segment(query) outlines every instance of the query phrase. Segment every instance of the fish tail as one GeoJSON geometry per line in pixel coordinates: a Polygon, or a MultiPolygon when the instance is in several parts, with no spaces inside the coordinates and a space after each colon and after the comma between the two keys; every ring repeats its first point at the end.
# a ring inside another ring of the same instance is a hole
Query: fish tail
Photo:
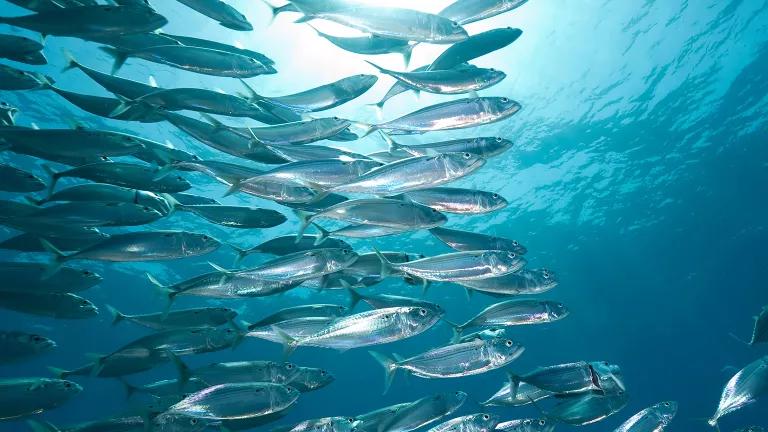
{"type": "Polygon", "coordinates": [[[737,341],[744,344],[748,346],[751,346],[751,343],[744,340],[733,333],[731,332],[729,332],[729,336],[736,340],[737,341]]]}
{"type": "Polygon", "coordinates": [[[517,375],[513,373],[509,372],[507,374],[508,376],[510,388],[510,393],[513,400],[517,397],[517,394],[521,380],[521,378],[517,375]]]}
{"type": "Polygon", "coordinates": [[[64,48],[62,51],[66,61],[66,65],[62,68],[61,72],[65,72],[76,68],[80,68],[81,65],[70,51],[64,48]]]}
{"type": "Polygon", "coordinates": [[[366,60],[364,61],[376,69],[378,72],[386,74],[389,74],[390,71],[381,67],[370,61],[366,60]]]}
{"type": "Polygon", "coordinates": [[[407,44],[400,52],[403,58],[404,66],[405,69],[407,69],[409,65],[414,47],[418,44],[407,44]]]}
{"type": "Polygon", "coordinates": [[[711,418],[707,420],[707,422],[711,427],[716,428],[714,429],[718,432],[720,432],[720,430],[718,422],[718,418],[714,417],[711,418]]]}
{"type": "Polygon", "coordinates": [[[60,177],[60,173],[57,172],[51,167],[47,164],[42,164],[43,170],[49,175],[50,179],[48,186],[47,192],[47,196],[50,197],[53,193],[57,182],[60,177]]]}
{"type": "Polygon", "coordinates": [[[47,368],[51,373],[53,375],[58,379],[64,379],[71,375],[71,371],[65,370],[60,368],[52,367],[47,367],[47,368]]]}
{"type": "Polygon", "coordinates": [[[113,318],[111,325],[114,326],[128,317],[119,311],[114,307],[108,304],[107,304],[105,305],[108,311],[112,314],[113,318]]]}
{"type": "Polygon", "coordinates": [[[385,141],[388,146],[388,152],[391,154],[399,150],[403,151],[413,156],[421,156],[421,154],[415,151],[408,146],[397,142],[388,134],[382,130],[379,130],[379,133],[385,141]]]}
{"type": "Polygon", "coordinates": [[[26,421],[27,424],[33,432],[58,432],[61,430],[51,423],[46,421],[32,419],[26,421]]]}
{"type": "Polygon", "coordinates": [[[382,120],[383,118],[383,108],[386,100],[382,100],[376,103],[367,104],[364,106],[369,106],[374,108],[375,115],[378,120],[382,120]]]}
{"type": "Polygon", "coordinates": [[[167,315],[175,299],[178,294],[178,292],[169,287],[164,285],[159,281],[150,273],[145,273],[147,277],[151,284],[157,288],[163,295],[167,297],[168,301],[163,313],[163,318],[167,315]]]}
{"type": "Polygon", "coordinates": [[[311,222],[311,226],[312,225],[319,230],[319,234],[317,238],[314,243],[315,246],[322,244],[329,236],[330,232],[319,225],[313,222],[311,222]]]}
{"type": "Polygon", "coordinates": [[[361,129],[360,136],[359,134],[358,139],[364,138],[365,137],[378,130],[379,130],[379,125],[363,123],[364,122],[354,122],[353,124],[361,129]]]}
{"type": "Polygon", "coordinates": [[[233,267],[238,267],[243,260],[250,254],[250,250],[239,248],[235,250],[237,254],[233,263],[233,267]]]}
{"type": "Polygon", "coordinates": [[[393,264],[376,248],[373,248],[374,252],[381,262],[381,278],[383,279],[391,275],[394,268],[393,264]]]}
{"type": "Polygon", "coordinates": [[[273,23],[277,16],[281,11],[281,7],[275,6],[266,0],[262,0],[262,4],[263,2],[270,10],[270,18],[268,22],[268,26],[269,26],[273,23]]]}
{"type": "Polygon", "coordinates": [[[452,332],[451,343],[457,343],[461,339],[463,331],[463,327],[462,326],[449,321],[444,319],[443,321],[447,323],[451,328],[452,332]]]}
{"type": "Polygon", "coordinates": [[[283,358],[286,359],[293,353],[298,346],[300,341],[294,338],[278,327],[274,325],[271,326],[272,329],[280,339],[283,346],[283,358]]]}
{"type": "Polygon", "coordinates": [[[62,265],[67,260],[68,256],[66,255],[47,240],[43,238],[39,239],[44,248],[49,252],[53,254],[53,257],[47,266],[42,276],[42,279],[46,279],[50,277],[57,272],[62,265]]]}
{"type": "Polygon", "coordinates": [[[142,389],[129,383],[122,377],[117,377],[118,381],[123,385],[126,395],[126,399],[130,399],[133,394],[142,389]]]}
{"type": "Polygon", "coordinates": [[[25,196],[24,199],[31,204],[36,206],[40,206],[46,202],[46,198],[38,199],[35,198],[31,196],[25,196]]]}
{"type": "Polygon", "coordinates": [[[345,287],[350,298],[349,310],[351,310],[362,300],[364,300],[364,296],[359,293],[354,289],[345,282],[347,281],[342,281],[342,285],[343,284],[347,285],[345,287]]]}
{"type": "Polygon", "coordinates": [[[189,381],[192,376],[192,370],[174,353],[168,350],[167,354],[170,358],[174,364],[177,370],[179,376],[178,379],[178,390],[182,391],[185,386],[189,381]]]}
{"type": "Polygon", "coordinates": [[[223,196],[223,197],[227,197],[239,191],[242,185],[242,184],[241,180],[234,180],[223,196]]]}
{"type": "Polygon", "coordinates": [[[113,65],[111,71],[112,75],[116,74],[119,70],[124,64],[128,57],[128,53],[115,47],[101,46],[99,48],[113,58],[113,65]]]}
{"type": "Polygon", "coordinates": [[[299,220],[300,224],[298,232],[296,238],[296,244],[300,241],[304,234],[304,233],[311,222],[312,222],[313,214],[299,210],[295,210],[294,212],[299,220]]]}
{"type": "Polygon", "coordinates": [[[384,367],[385,371],[385,378],[384,389],[383,394],[386,394],[390,387],[394,379],[397,368],[398,370],[397,361],[392,357],[388,356],[384,354],[373,351],[369,351],[369,354],[384,367]]]}

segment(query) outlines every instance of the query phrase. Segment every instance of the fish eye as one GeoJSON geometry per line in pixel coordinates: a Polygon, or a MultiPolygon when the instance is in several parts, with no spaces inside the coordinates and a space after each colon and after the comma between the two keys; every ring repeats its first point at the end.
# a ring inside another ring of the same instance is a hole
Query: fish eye
{"type": "Polygon", "coordinates": [[[72,384],[68,382],[64,384],[64,387],[67,388],[71,388],[72,386],[72,384]]]}
{"type": "Polygon", "coordinates": [[[203,240],[207,240],[210,238],[206,235],[203,235],[202,238],[203,240]]]}
{"type": "Polygon", "coordinates": [[[32,338],[32,340],[37,342],[42,340],[42,338],[41,337],[37,335],[33,335],[32,338]]]}
{"type": "Polygon", "coordinates": [[[198,421],[196,418],[192,418],[191,420],[190,418],[190,424],[192,425],[196,425],[198,421]]]}
{"type": "Polygon", "coordinates": [[[489,420],[490,418],[491,417],[487,414],[484,414],[483,417],[484,420],[489,420]]]}
{"type": "Polygon", "coordinates": [[[505,97],[503,97],[500,99],[502,103],[506,103],[509,102],[509,99],[505,97]]]}
{"type": "Polygon", "coordinates": [[[546,421],[542,419],[538,421],[539,425],[544,426],[546,423],[546,421]]]}
{"type": "Polygon", "coordinates": [[[419,310],[419,314],[422,316],[426,316],[427,314],[427,310],[423,308],[420,308],[419,310]]]}
{"type": "Polygon", "coordinates": [[[294,366],[292,363],[286,363],[286,369],[291,370],[295,367],[294,366]]]}
{"type": "Polygon", "coordinates": [[[620,390],[616,393],[621,396],[622,395],[624,394],[624,391],[620,390]]]}
{"type": "Polygon", "coordinates": [[[322,376],[326,376],[327,372],[324,370],[320,370],[320,375],[322,376]]]}
{"type": "Polygon", "coordinates": [[[459,27],[459,24],[456,22],[452,22],[452,26],[455,28],[459,27]]]}
{"type": "Polygon", "coordinates": [[[460,391],[456,391],[455,394],[455,396],[460,396],[461,394],[461,392],[460,391]]]}
{"type": "Polygon", "coordinates": [[[502,139],[501,137],[497,137],[496,136],[495,141],[500,143],[501,141],[502,143],[502,139]]]}
{"type": "Polygon", "coordinates": [[[466,151],[463,155],[463,156],[465,159],[469,159],[471,158],[471,154],[467,152],[466,151]]]}
{"type": "Polygon", "coordinates": [[[439,212],[435,209],[433,208],[431,209],[433,213],[437,213],[439,212]]]}
{"type": "Polygon", "coordinates": [[[543,278],[548,279],[549,279],[550,275],[548,271],[545,269],[544,268],[542,275],[543,278]]]}
{"type": "Polygon", "coordinates": [[[339,117],[335,117],[334,115],[333,120],[338,121],[341,119],[339,117]]]}
{"type": "Polygon", "coordinates": [[[510,340],[507,340],[505,343],[505,344],[507,347],[511,347],[513,344],[514,343],[510,340]]]}
{"type": "Polygon", "coordinates": [[[177,180],[183,181],[184,179],[183,177],[179,176],[177,176],[177,180]]]}
{"type": "Polygon", "coordinates": [[[669,402],[665,402],[662,404],[666,407],[669,407],[670,405],[670,403],[669,402]]]}
{"type": "Polygon", "coordinates": [[[512,245],[516,247],[519,246],[519,242],[515,240],[513,240],[512,243],[512,245]]]}
{"type": "Polygon", "coordinates": [[[90,275],[90,271],[86,270],[85,270],[81,273],[84,275],[90,275]]]}
{"type": "Polygon", "coordinates": [[[493,195],[492,193],[492,198],[497,199],[499,198],[499,195],[495,193],[493,195]]]}
{"type": "Polygon", "coordinates": [[[87,300],[83,300],[81,303],[81,305],[85,306],[89,305],[89,302],[87,300]]]}

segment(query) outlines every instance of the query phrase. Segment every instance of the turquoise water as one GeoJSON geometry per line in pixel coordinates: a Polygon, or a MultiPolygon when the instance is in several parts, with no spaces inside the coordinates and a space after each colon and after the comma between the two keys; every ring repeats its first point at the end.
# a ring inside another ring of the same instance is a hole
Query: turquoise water
{"type": "MultiPolygon", "coordinates": [[[[473,129],[402,138],[406,144],[472,136],[502,136],[515,142],[514,148],[490,160],[479,172],[454,184],[497,192],[509,201],[509,207],[490,215],[451,216],[446,226],[514,238],[528,247],[529,267],[549,267],[559,274],[560,286],[544,296],[566,303],[572,312],[565,320],[547,325],[512,328],[508,333],[528,348],[508,369],[521,373],[538,366],[581,360],[607,360],[622,367],[630,399],[622,412],[584,430],[612,430],[637,411],[662,400],[678,400],[680,409],[668,432],[708,430],[703,419],[714,413],[722,387],[732,374],[724,366],[742,367],[767,352],[765,346],[748,348],[729,337],[729,331],[748,337],[754,315],[768,302],[766,233],[768,164],[768,1],[571,1],[533,0],[516,11],[466,26],[471,34],[506,25],[523,29],[523,36],[510,46],[472,62],[505,71],[508,78],[480,95],[508,96],[522,103],[523,111],[506,121],[473,129]]],[[[48,376],[45,366],[73,368],[88,362],[87,353],[107,353],[146,333],[142,328],[126,324],[113,328],[104,305],[110,304],[127,313],[157,312],[165,303],[144,276],[145,271],[168,283],[207,271],[207,260],[229,266],[235,254],[223,247],[211,255],[158,264],[86,264],[104,276],[104,283],[82,294],[102,309],[98,318],[61,321],[0,311],[1,326],[39,332],[57,341],[57,351],[20,365],[0,367],[1,376],[48,376]]],[[[278,74],[247,79],[262,95],[285,95],[354,74],[375,72],[359,56],[341,51],[286,14],[270,25],[268,8],[256,1],[231,0],[254,23],[254,32],[233,32],[171,0],[156,0],[153,6],[170,20],[164,31],[243,45],[274,58],[278,74]]],[[[464,390],[470,395],[459,415],[480,411],[476,404],[492,395],[507,378],[502,371],[451,380],[397,379],[388,393],[382,397],[382,369],[364,349],[343,353],[302,347],[290,358],[295,364],[326,368],[337,377],[329,387],[304,395],[282,423],[330,415],[352,415],[441,391],[464,390]]],[[[19,107],[18,125],[63,128],[73,123],[128,132],[175,145],[206,159],[234,160],[205,146],[170,125],[118,122],[91,116],[49,92],[0,92],[0,99],[19,107]]],[[[62,73],[64,47],[86,66],[108,72],[112,61],[93,44],[70,38],[48,37],[45,50],[50,65],[40,67],[16,66],[53,75],[59,88],[107,97],[105,91],[76,70],[62,73]]],[[[42,416],[57,425],[119,415],[127,409],[122,385],[116,380],[76,377],[86,390],[67,404],[42,416]]],[[[298,229],[296,217],[274,203],[237,194],[220,201],[279,209],[290,217],[284,225],[266,230],[235,230],[204,223],[190,214],[177,214],[152,224],[152,228],[199,230],[244,248],[298,229]]],[[[297,289],[277,298],[217,302],[191,298],[178,299],[178,307],[218,303],[237,309],[243,319],[252,321],[282,307],[308,303],[348,302],[345,293],[297,289]]],[[[118,75],[146,83],[152,75],[159,85],[243,91],[238,80],[197,75],[131,58],[118,75]]],[[[446,308],[449,320],[461,322],[495,300],[476,294],[468,303],[462,290],[450,284],[435,284],[426,296],[446,308]]],[[[425,231],[388,238],[350,242],[358,250],[400,250],[431,255],[450,251],[425,231]]],[[[235,350],[184,358],[191,366],[232,360],[280,359],[279,345],[250,339],[235,350]]],[[[364,122],[377,122],[377,112],[362,104],[377,102],[393,81],[384,75],[370,92],[331,113],[364,122]]],[[[412,355],[447,340],[451,331],[441,323],[427,333],[376,350],[412,355]]],[[[754,424],[768,426],[768,402],[762,401],[722,419],[723,431],[754,424]]],[[[386,120],[449,97],[404,94],[388,102],[382,115],[386,120]]],[[[196,187],[191,192],[219,198],[226,189],[201,174],[184,174],[196,187]]],[[[506,420],[539,415],[531,406],[490,409],[506,420]]],[[[174,368],[170,364],[128,379],[137,384],[175,375],[174,368]]],[[[378,136],[343,145],[362,154],[386,148],[378,136]]],[[[2,159],[44,176],[37,160],[5,152],[2,159]]],[[[412,66],[429,63],[443,47],[422,45],[415,49],[412,66]]],[[[373,290],[417,296],[421,290],[390,280],[373,290]]],[[[44,255],[2,251],[2,259],[46,260],[44,255]]],[[[392,69],[403,68],[400,56],[390,55],[373,60],[392,69]]],[[[438,11],[448,2],[423,1],[423,10],[438,11]]],[[[22,10],[2,2],[0,15],[22,14],[22,10]]],[[[25,430],[22,423],[5,422],[0,431],[25,430]]],[[[1,32],[13,34],[18,30],[4,25],[1,32]]],[[[238,119],[227,119],[228,125],[246,124],[238,119]]]]}

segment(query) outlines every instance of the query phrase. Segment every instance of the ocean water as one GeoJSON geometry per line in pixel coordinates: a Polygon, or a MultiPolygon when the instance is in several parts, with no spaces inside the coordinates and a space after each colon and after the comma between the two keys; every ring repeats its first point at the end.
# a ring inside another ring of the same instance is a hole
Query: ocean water
{"type": "MultiPolygon", "coordinates": [[[[565,320],[545,325],[510,328],[507,333],[526,347],[525,353],[505,369],[519,374],[535,367],[581,360],[605,360],[622,366],[630,402],[621,412],[583,430],[612,430],[636,412],[659,401],[677,400],[680,412],[667,430],[677,432],[710,430],[703,419],[713,415],[723,386],[734,371],[768,352],[766,346],[746,347],[729,336],[729,331],[748,338],[753,318],[768,301],[768,189],[768,2],[759,0],[579,1],[532,0],[517,10],[466,26],[471,34],[507,25],[524,30],[520,40],[472,63],[505,71],[508,78],[480,95],[509,97],[523,104],[523,110],[509,120],[477,128],[401,138],[406,144],[460,137],[501,136],[516,142],[513,148],[454,185],[495,191],[509,200],[509,207],[489,215],[451,216],[446,226],[517,239],[528,248],[529,268],[548,267],[557,273],[561,285],[540,297],[564,302],[572,312],[565,320]]],[[[49,376],[46,366],[74,368],[89,362],[88,353],[107,353],[148,332],[128,322],[112,328],[107,303],[128,314],[160,311],[166,303],[145,277],[146,271],[168,284],[209,270],[208,260],[229,267],[235,255],[230,248],[224,247],[206,256],[151,264],[109,264],[81,261],[73,264],[98,271],[105,282],[82,294],[101,309],[96,319],[56,320],[0,310],[1,328],[38,332],[58,342],[57,350],[20,365],[0,366],[0,377],[49,376]]],[[[278,74],[247,79],[262,95],[285,95],[357,73],[375,73],[361,56],[343,52],[285,13],[271,23],[268,8],[256,0],[230,0],[255,25],[252,32],[234,32],[172,0],[154,0],[156,9],[171,20],[163,31],[234,43],[264,53],[275,60],[278,74]]],[[[463,390],[470,396],[457,415],[490,410],[506,420],[540,415],[534,407],[480,409],[477,403],[490,397],[507,379],[503,369],[461,379],[429,380],[399,375],[388,393],[383,396],[383,370],[364,348],[344,352],[302,347],[290,358],[295,364],[325,368],[337,377],[329,387],[303,395],[285,419],[264,428],[316,417],[357,414],[442,391],[463,390]]],[[[0,92],[0,98],[20,108],[17,124],[45,128],[79,124],[133,133],[173,145],[208,159],[235,160],[200,143],[167,123],[145,124],[108,120],[84,113],[50,91],[0,92]]],[[[68,404],[39,416],[59,426],[116,416],[130,409],[120,382],[110,379],[75,377],[85,390],[68,404]]],[[[105,91],[77,70],[62,73],[65,48],[86,66],[108,72],[112,61],[91,42],[50,36],[46,41],[47,67],[14,66],[53,75],[59,88],[107,97],[105,91]]],[[[298,229],[298,220],[282,206],[240,194],[221,199],[222,203],[248,204],[281,210],[290,220],[278,227],[262,230],[227,229],[179,212],[152,224],[151,228],[201,231],[245,248],[298,229]]],[[[177,307],[220,304],[237,309],[244,320],[253,321],[283,307],[312,303],[347,303],[345,292],[298,289],[274,298],[215,301],[180,297],[177,307]]],[[[243,91],[238,80],[198,75],[131,58],[118,75],[146,83],[152,75],[159,85],[243,91]]],[[[446,283],[433,285],[425,297],[442,305],[451,321],[463,321],[496,300],[477,293],[468,302],[462,289],[446,283]]],[[[450,251],[426,231],[351,243],[360,252],[376,248],[434,255],[450,251]]],[[[279,345],[250,338],[236,349],[184,358],[192,367],[218,361],[281,359],[279,345]]],[[[363,96],[328,113],[360,121],[375,122],[379,113],[363,104],[377,102],[394,80],[380,75],[378,84],[363,96]]],[[[422,335],[373,349],[411,355],[448,341],[451,329],[440,323],[422,335]]],[[[768,427],[768,401],[764,400],[721,419],[723,432],[754,424],[768,427]]],[[[451,97],[404,94],[388,102],[381,116],[387,119],[451,97]]],[[[183,174],[195,185],[193,193],[220,198],[226,189],[200,173],[183,174]]],[[[421,289],[392,280],[372,288],[370,292],[420,296],[421,289]]],[[[362,154],[382,150],[386,146],[376,134],[343,146],[362,154]]],[[[172,365],[128,377],[134,385],[176,376],[172,365]]],[[[38,160],[5,152],[0,159],[44,176],[38,160]]],[[[421,44],[414,52],[411,66],[427,64],[444,48],[421,44]]],[[[0,251],[1,260],[48,260],[47,255],[0,251]]],[[[402,58],[394,54],[369,59],[391,69],[402,69],[402,58]]],[[[400,2],[427,11],[440,11],[449,1],[400,2]]],[[[24,422],[2,422],[0,431],[26,431],[24,422]]],[[[23,10],[2,1],[0,16],[23,14],[23,10]]],[[[0,33],[34,35],[8,26],[1,26],[0,33]]],[[[268,257],[251,255],[244,264],[256,264],[268,257]]],[[[228,124],[256,124],[228,118],[228,124]]],[[[576,429],[562,424],[556,430],[576,429]]]]}

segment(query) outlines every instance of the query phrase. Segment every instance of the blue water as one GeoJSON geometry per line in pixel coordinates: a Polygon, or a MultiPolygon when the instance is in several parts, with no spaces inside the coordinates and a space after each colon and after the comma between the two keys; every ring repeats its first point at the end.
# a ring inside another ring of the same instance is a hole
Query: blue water
{"type": "MultiPolygon", "coordinates": [[[[501,136],[515,141],[515,146],[457,185],[495,191],[510,201],[508,208],[490,215],[450,218],[447,226],[517,239],[528,247],[530,267],[549,267],[559,274],[561,285],[543,296],[565,302],[573,313],[564,320],[548,325],[512,329],[508,332],[528,348],[508,369],[521,373],[538,366],[581,360],[607,360],[622,367],[630,398],[625,410],[585,430],[612,430],[640,409],[664,400],[677,400],[681,409],[667,431],[680,432],[709,430],[703,419],[713,414],[722,388],[731,375],[724,366],[742,367],[767,352],[766,346],[746,347],[728,336],[729,331],[748,338],[753,317],[768,300],[768,199],[768,1],[578,1],[533,0],[516,11],[467,26],[471,34],[505,25],[523,29],[524,35],[509,47],[474,61],[477,65],[505,70],[508,79],[481,94],[508,96],[523,103],[523,111],[507,121],[474,129],[402,139],[408,143],[435,141],[448,137],[501,136]]],[[[104,275],[104,283],[83,294],[102,309],[97,319],[64,321],[0,311],[2,327],[38,332],[58,342],[56,351],[21,365],[0,367],[0,376],[49,376],[45,366],[73,368],[88,362],[87,353],[108,353],[147,332],[128,323],[111,328],[106,303],[128,313],[158,312],[165,303],[144,276],[146,271],[169,283],[209,270],[206,261],[230,265],[234,253],[224,247],[211,255],[159,264],[112,264],[77,262],[104,275]]],[[[240,44],[274,58],[279,74],[248,79],[264,95],[288,94],[357,73],[374,73],[361,57],[341,51],[286,14],[270,25],[267,7],[254,0],[230,0],[254,23],[254,32],[241,33],[229,30],[171,0],[154,0],[155,8],[172,21],[163,31],[240,44]]],[[[470,398],[457,414],[478,412],[477,403],[492,395],[506,379],[502,370],[468,378],[443,380],[398,377],[388,394],[382,397],[383,371],[364,349],[343,352],[301,347],[290,360],[300,365],[326,368],[337,380],[324,389],[305,394],[281,424],[320,416],[355,414],[440,391],[464,390],[470,398]]],[[[73,123],[131,132],[188,150],[205,159],[234,160],[210,149],[167,124],[141,124],[105,120],[80,111],[51,92],[0,92],[0,99],[20,107],[19,124],[61,128],[73,123]]],[[[75,377],[86,388],[80,396],[41,417],[60,425],[120,415],[127,407],[122,387],[116,380],[75,377]]],[[[47,67],[16,66],[53,75],[62,89],[97,95],[109,95],[78,71],[62,72],[64,47],[87,66],[108,72],[111,62],[93,43],[53,36],[46,41],[47,67]]],[[[153,75],[161,87],[193,86],[242,92],[237,80],[202,76],[131,58],[119,75],[145,82],[153,75]]],[[[186,213],[151,224],[153,228],[203,231],[244,248],[297,229],[297,219],[267,230],[234,230],[208,224],[186,213]]],[[[310,303],[347,302],[344,293],[298,289],[276,298],[219,302],[239,310],[243,319],[252,321],[282,307],[310,303]]],[[[426,297],[443,305],[451,321],[463,321],[494,301],[477,294],[468,303],[462,290],[450,284],[436,284],[426,297]]],[[[449,250],[426,232],[352,243],[358,251],[371,248],[435,254],[449,250]]],[[[236,350],[184,358],[191,365],[237,360],[280,359],[280,346],[250,338],[236,350]]],[[[332,114],[363,121],[376,121],[376,112],[361,105],[378,101],[393,80],[381,76],[377,85],[362,97],[335,110],[332,114]]],[[[411,355],[447,340],[451,331],[442,324],[424,334],[376,350],[411,355]]],[[[754,424],[768,427],[768,400],[722,418],[723,431],[754,424]]],[[[387,120],[447,97],[401,95],[387,103],[383,116],[387,120]]],[[[225,189],[201,174],[188,174],[198,193],[220,198],[225,189]]],[[[169,365],[128,378],[136,384],[174,376],[174,369],[169,365]]],[[[505,420],[539,415],[533,407],[491,408],[505,420]]],[[[366,154],[385,148],[377,136],[346,144],[352,150],[366,154]]],[[[416,49],[411,65],[429,63],[443,48],[423,45],[416,49]]],[[[4,152],[0,158],[42,174],[37,160],[4,152]]],[[[419,295],[420,290],[390,280],[373,291],[419,295]]],[[[220,200],[224,203],[248,203],[281,210],[276,204],[239,195],[220,200]]],[[[1,259],[46,260],[42,254],[20,255],[2,250],[1,259]]],[[[399,55],[375,58],[384,67],[403,68],[399,55]]],[[[184,297],[178,307],[219,303],[184,297]]],[[[22,422],[0,423],[1,431],[26,430],[22,422]]],[[[22,14],[22,10],[2,2],[0,15],[22,14]]],[[[440,10],[447,2],[416,2],[426,10],[440,10]]],[[[2,26],[3,34],[19,30],[2,26]]]]}

